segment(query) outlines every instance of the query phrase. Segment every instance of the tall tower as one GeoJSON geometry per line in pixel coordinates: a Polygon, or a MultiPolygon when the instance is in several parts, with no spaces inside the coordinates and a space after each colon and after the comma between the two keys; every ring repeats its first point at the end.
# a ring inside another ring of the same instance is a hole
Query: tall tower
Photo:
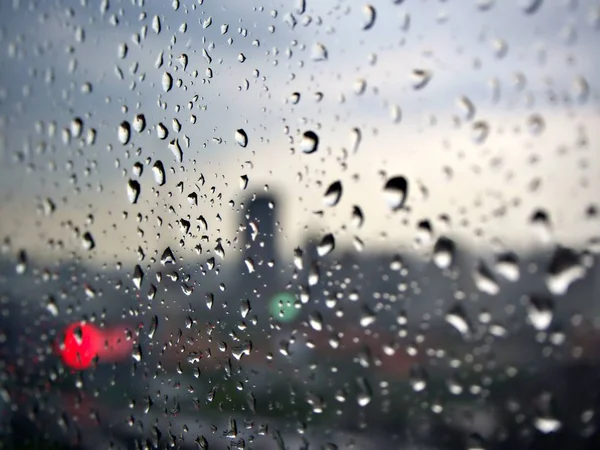
{"type": "Polygon", "coordinates": [[[275,197],[271,195],[260,194],[249,199],[247,208],[244,215],[246,229],[244,237],[245,258],[252,258],[255,264],[266,264],[271,260],[275,259],[277,250],[276,233],[276,225],[277,221],[275,197]]]}

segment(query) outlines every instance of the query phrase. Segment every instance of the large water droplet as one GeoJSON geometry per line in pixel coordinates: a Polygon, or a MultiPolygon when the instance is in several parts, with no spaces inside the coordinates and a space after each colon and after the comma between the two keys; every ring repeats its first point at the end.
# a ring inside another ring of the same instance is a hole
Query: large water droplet
{"type": "Polygon", "coordinates": [[[323,44],[319,43],[315,43],[312,47],[311,52],[311,59],[314,61],[323,61],[327,60],[328,57],[328,53],[326,48],[323,44]]]}
{"type": "Polygon", "coordinates": [[[120,125],[118,129],[118,139],[121,144],[125,145],[129,142],[130,138],[130,125],[127,121],[123,121],[120,125]]]}
{"type": "Polygon", "coordinates": [[[335,246],[335,237],[331,234],[326,234],[318,245],[317,248],[317,254],[322,257],[326,256],[334,250],[335,246]]]}
{"type": "Polygon", "coordinates": [[[140,265],[136,265],[133,272],[132,281],[134,285],[134,287],[138,290],[140,290],[144,277],[144,273],[140,265]]]}
{"type": "Polygon", "coordinates": [[[130,203],[133,204],[137,203],[140,193],[141,187],[138,181],[134,180],[129,180],[127,184],[127,197],[130,203]]]}
{"type": "Polygon", "coordinates": [[[483,262],[480,262],[474,274],[474,281],[477,288],[482,292],[492,296],[496,295],[500,292],[500,287],[491,272],[483,262]]]}
{"type": "Polygon", "coordinates": [[[518,281],[520,277],[520,272],[518,260],[515,254],[510,253],[506,253],[498,256],[496,261],[495,268],[496,272],[509,281],[514,282],[518,281]]]}
{"type": "Polygon", "coordinates": [[[310,326],[316,331],[321,331],[323,328],[323,320],[321,315],[318,311],[314,313],[310,314],[308,319],[309,321],[310,326]]]}
{"type": "Polygon", "coordinates": [[[92,250],[95,246],[95,242],[93,237],[90,232],[85,232],[82,236],[82,247],[86,250],[92,250]]]}
{"type": "Polygon", "coordinates": [[[160,260],[162,265],[165,266],[169,264],[174,264],[175,262],[175,257],[170,247],[167,247],[163,252],[161,256],[161,260],[160,260]]]}
{"type": "Polygon", "coordinates": [[[325,193],[323,198],[323,202],[328,206],[332,207],[338,204],[341,198],[343,189],[340,181],[335,181],[328,187],[325,193]]]}
{"type": "Polygon", "coordinates": [[[156,129],[157,137],[162,140],[165,140],[168,136],[168,130],[164,124],[160,123],[158,125],[157,123],[156,129]]]}
{"type": "Polygon", "coordinates": [[[248,144],[248,137],[246,133],[243,129],[237,129],[235,133],[235,142],[244,149],[248,144]]]}
{"type": "Polygon", "coordinates": [[[303,152],[307,154],[313,153],[318,149],[319,141],[318,135],[312,131],[306,131],[303,135],[300,143],[300,147],[303,152]]]}
{"type": "Polygon", "coordinates": [[[394,211],[402,208],[405,202],[408,192],[408,183],[406,179],[402,176],[397,176],[392,178],[387,181],[384,187],[384,195],[389,206],[394,211]]]}
{"type": "Polygon", "coordinates": [[[178,139],[173,139],[168,145],[168,147],[171,151],[175,158],[178,163],[181,163],[183,160],[183,151],[179,143],[178,139]]]}
{"type": "Polygon", "coordinates": [[[445,318],[446,322],[453,326],[461,335],[466,336],[470,333],[470,329],[471,329],[469,321],[465,312],[461,305],[456,305],[446,314],[445,318]]]}

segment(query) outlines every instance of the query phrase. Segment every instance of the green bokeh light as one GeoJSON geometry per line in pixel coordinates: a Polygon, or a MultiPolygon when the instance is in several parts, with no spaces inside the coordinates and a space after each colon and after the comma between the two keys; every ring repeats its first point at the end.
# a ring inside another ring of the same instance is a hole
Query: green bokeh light
{"type": "Polygon", "coordinates": [[[295,306],[296,300],[294,295],[288,292],[281,292],[274,295],[271,299],[269,307],[270,314],[276,319],[280,321],[287,322],[294,320],[301,310],[295,306]]]}

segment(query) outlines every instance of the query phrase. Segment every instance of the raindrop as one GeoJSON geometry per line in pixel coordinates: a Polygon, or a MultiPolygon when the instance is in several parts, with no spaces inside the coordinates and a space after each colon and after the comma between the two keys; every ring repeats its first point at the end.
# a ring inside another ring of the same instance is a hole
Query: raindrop
{"type": "Polygon", "coordinates": [[[350,146],[354,154],[357,152],[360,145],[362,139],[362,135],[360,129],[357,128],[353,128],[350,135],[350,140],[351,144],[350,146]]]}
{"type": "Polygon", "coordinates": [[[307,154],[314,153],[318,148],[319,142],[319,138],[315,132],[311,131],[306,131],[303,135],[300,143],[300,147],[303,152],[307,154]]]}
{"type": "Polygon", "coordinates": [[[482,292],[492,296],[497,295],[499,292],[500,288],[497,282],[488,268],[484,264],[483,262],[480,262],[477,269],[474,274],[474,281],[477,288],[482,292]]]}
{"type": "Polygon", "coordinates": [[[411,367],[409,371],[410,384],[412,388],[415,392],[421,392],[426,388],[427,384],[427,374],[424,369],[420,365],[416,364],[411,367]]]}
{"type": "Polygon", "coordinates": [[[310,314],[308,319],[309,323],[310,326],[316,331],[321,331],[323,328],[323,320],[321,315],[318,311],[314,313],[310,314]]]}
{"type": "Polygon", "coordinates": [[[548,329],[553,319],[553,304],[551,300],[537,297],[531,297],[528,302],[527,309],[527,315],[530,322],[535,329],[539,331],[544,331],[548,329]]]}
{"type": "Polygon", "coordinates": [[[20,250],[17,256],[16,273],[20,275],[22,275],[27,271],[28,261],[27,252],[26,254],[25,250],[20,250]]]}
{"type": "Polygon", "coordinates": [[[579,256],[571,250],[560,246],[556,250],[549,264],[546,277],[546,284],[550,292],[554,295],[558,296],[566,294],[571,284],[580,279],[584,278],[586,272],[586,268],[581,263],[579,256]]]}
{"type": "Polygon", "coordinates": [[[157,136],[159,139],[163,140],[167,138],[168,134],[168,129],[161,123],[159,123],[156,128],[157,136]]]}
{"type": "Polygon", "coordinates": [[[171,151],[175,158],[178,163],[181,163],[183,160],[183,151],[180,146],[178,139],[173,139],[168,145],[168,147],[171,151]]]}
{"type": "Polygon", "coordinates": [[[160,186],[164,185],[166,181],[165,169],[164,168],[163,163],[159,160],[154,163],[154,164],[152,168],[152,172],[154,177],[155,182],[160,186]]]}
{"type": "Polygon", "coordinates": [[[327,60],[328,56],[328,53],[326,48],[323,44],[319,43],[315,43],[312,47],[311,54],[311,59],[314,61],[323,61],[327,60]]]}
{"type": "Polygon", "coordinates": [[[455,250],[455,245],[453,241],[445,237],[440,237],[435,244],[434,247],[432,259],[436,266],[441,269],[446,269],[450,267],[453,261],[455,250]]]}
{"type": "Polygon", "coordinates": [[[167,72],[164,72],[162,76],[161,84],[164,92],[168,92],[171,90],[173,83],[173,79],[171,75],[167,72]]]}
{"type": "Polygon", "coordinates": [[[249,181],[249,179],[247,175],[242,175],[241,177],[240,175],[240,180],[239,187],[240,185],[240,190],[244,190],[247,188],[249,181]]]}
{"type": "Polygon", "coordinates": [[[357,396],[357,402],[359,406],[364,407],[368,405],[372,400],[372,390],[367,379],[363,377],[359,377],[357,380],[358,391],[357,396]]]}
{"type": "Polygon", "coordinates": [[[462,115],[466,120],[471,120],[474,118],[476,111],[475,107],[471,100],[465,96],[460,96],[457,101],[457,104],[462,115]]]}
{"type": "Polygon", "coordinates": [[[372,28],[375,22],[376,18],[376,11],[374,7],[370,5],[365,5],[363,8],[364,19],[363,24],[363,30],[368,30],[372,28]]]}
{"type": "Polygon", "coordinates": [[[544,0],[519,0],[519,5],[523,11],[527,14],[532,14],[536,13],[542,4],[544,0]]]}
{"type": "Polygon", "coordinates": [[[475,144],[483,144],[486,140],[489,134],[490,130],[489,124],[484,121],[478,121],[473,123],[471,131],[471,138],[475,144]]]}
{"type": "Polygon", "coordinates": [[[534,424],[535,428],[539,430],[542,433],[547,434],[554,433],[558,431],[562,428],[562,423],[558,419],[551,417],[536,417],[534,420],[534,424]]]}
{"type": "Polygon", "coordinates": [[[337,205],[341,198],[343,190],[342,185],[340,181],[335,181],[328,187],[325,193],[323,198],[323,202],[328,206],[332,207],[337,205]]]}
{"type": "Polygon", "coordinates": [[[129,142],[130,138],[130,125],[127,121],[123,121],[120,125],[118,129],[118,139],[121,144],[125,145],[129,142]]]}
{"type": "Polygon", "coordinates": [[[326,234],[318,245],[317,248],[317,253],[320,257],[324,257],[333,251],[335,247],[335,237],[331,234],[326,234]]]}
{"type": "Polygon", "coordinates": [[[248,137],[246,133],[243,129],[237,129],[235,133],[235,142],[244,149],[247,146],[248,142],[248,137]]]}
{"type": "Polygon", "coordinates": [[[153,18],[152,23],[152,28],[156,34],[159,34],[161,30],[161,23],[160,19],[156,14],[153,18]]]}
{"type": "Polygon", "coordinates": [[[384,187],[384,196],[387,202],[389,207],[394,211],[401,209],[404,205],[408,192],[408,184],[406,179],[402,176],[397,176],[392,178],[387,181],[384,187]]]}
{"type": "Polygon", "coordinates": [[[80,137],[82,132],[83,126],[83,122],[81,118],[76,118],[72,120],[71,125],[71,133],[73,137],[78,138],[80,137]]]}
{"type": "Polygon", "coordinates": [[[165,266],[169,264],[174,264],[175,262],[175,257],[170,247],[168,247],[163,251],[160,262],[164,266],[165,266]]]}
{"type": "Polygon", "coordinates": [[[471,329],[469,321],[465,312],[461,305],[456,305],[446,314],[445,318],[446,322],[453,326],[461,335],[466,336],[470,334],[470,329],[471,329]]]}
{"type": "Polygon", "coordinates": [[[539,135],[544,131],[545,127],[545,122],[543,118],[540,114],[532,114],[527,120],[527,126],[531,134],[535,135],[539,135]]]}
{"type": "Polygon", "coordinates": [[[95,246],[95,242],[90,232],[85,232],[82,236],[82,245],[85,250],[92,250],[95,246]]]}
{"type": "Polygon", "coordinates": [[[151,320],[149,329],[148,333],[148,337],[149,339],[153,339],[157,329],[158,325],[158,316],[156,315],[154,315],[151,320]]]}
{"type": "Polygon", "coordinates": [[[429,71],[421,69],[414,69],[411,74],[411,80],[413,89],[418,90],[424,88],[428,84],[432,77],[432,73],[429,71]]]}
{"type": "Polygon", "coordinates": [[[515,254],[509,253],[499,255],[496,261],[495,268],[496,272],[509,281],[514,282],[518,281],[520,277],[520,272],[518,260],[515,254]]]}
{"type": "Polygon", "coordinates": [[[132,125],[133,129],[137,132],[141,132],[145,129],[146,123],[145,117],[143,114],[139,114],[134,117],[134,119],[132,125]]]}
{"type": "Polygon", "coordinates": [[[134,269],[132,280],[134,287],[138,290],[140,290],[144,277],[144,273],[140,265],[136,265],[134,269]]]}
{"type": "Polygon", "coordinates": [[[364,215],[361,208],[359,206],[355,205],[352,210],[351,219],[353,226],[357,228],[361,228],[364,223],[364,215]]]}
{"type": "Polygon", "coordinates": [[[141,187],[138,181],[134,180],[129,180],[127,184],[127,197],[130,203],[133,204],[137,203],[140,193],[141,187]]]}

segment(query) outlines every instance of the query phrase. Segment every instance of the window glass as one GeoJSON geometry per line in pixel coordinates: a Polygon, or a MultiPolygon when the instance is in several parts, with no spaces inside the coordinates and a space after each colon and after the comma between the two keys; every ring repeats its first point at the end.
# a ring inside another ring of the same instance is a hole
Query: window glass
{"type": "Polygon", "coordinates": [[[599,70],[600,4],[594,0],[370,0],[366,2],[335,0],[171,0],[7,0],[0,3],[0,434],[8,448],[327,448],[420,448],[443,449],[540,448],[593,448],[598,441],[600,310],[600,183],[599,70]]]}

